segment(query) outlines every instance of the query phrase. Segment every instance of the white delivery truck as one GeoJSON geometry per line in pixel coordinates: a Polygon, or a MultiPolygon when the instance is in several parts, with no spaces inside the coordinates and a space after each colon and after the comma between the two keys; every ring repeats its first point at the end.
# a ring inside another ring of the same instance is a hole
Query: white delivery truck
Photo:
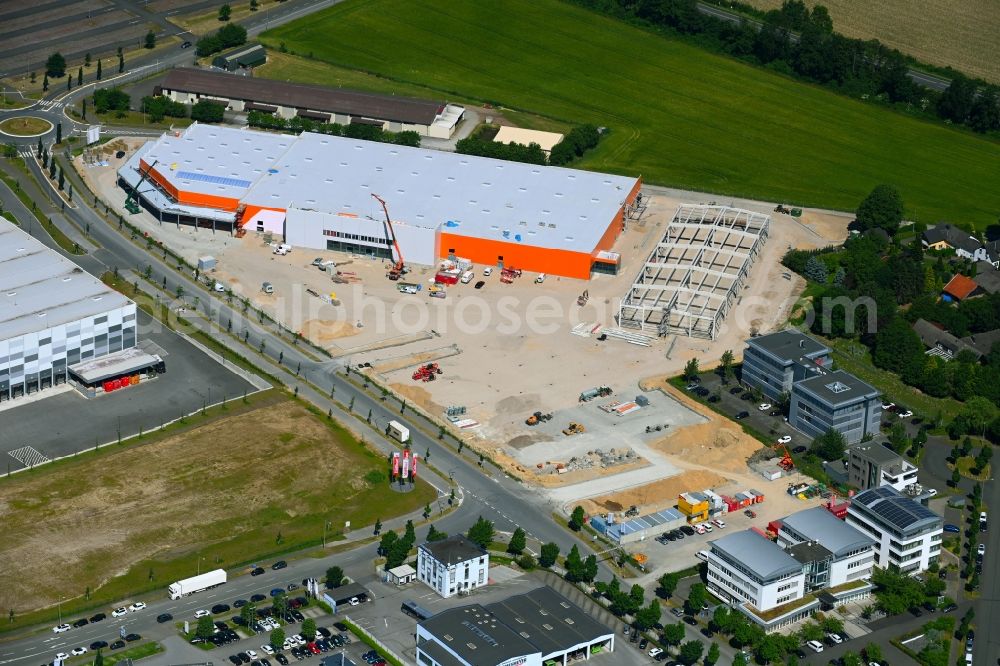
{"type": "Polygon", "coordinates": [[[171,599],[175,600],[187,595],[202,591],[223,584],[227,582],[227,575],[224,569],[217,569],[194,577],[178,581],[169,585],[168,590],[171,599]]]}
{"type": "Polygon", "coordinates": [[[390,420],[388,426],[388,434],[401,443],[406,443],[409,439],[409,429],[400,423],[394,420],[390,420]]]}

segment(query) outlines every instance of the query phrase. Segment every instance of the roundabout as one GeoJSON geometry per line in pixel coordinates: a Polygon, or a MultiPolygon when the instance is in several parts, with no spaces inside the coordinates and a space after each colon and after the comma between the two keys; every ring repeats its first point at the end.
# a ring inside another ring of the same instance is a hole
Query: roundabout
{"type": "Polygon", "coordinates": [[[46,134],[52,130],[54,126],[49,120],[35,116],[15,116],[0,121],[0,131],[3,135],[22,138],[32,138],[42,136],[46,134]]]}

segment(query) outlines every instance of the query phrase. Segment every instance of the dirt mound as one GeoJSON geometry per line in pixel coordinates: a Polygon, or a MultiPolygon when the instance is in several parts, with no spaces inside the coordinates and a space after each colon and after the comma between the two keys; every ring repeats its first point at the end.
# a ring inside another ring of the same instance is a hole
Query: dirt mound
{"type": "Polygon", "coordinates": [[[352,336],[357,334],[358,330],[354,325],[343,321],[311,319],[304,322],[301,328],[301,334],[308,339],[317,344],[322,345],[331,341],[346,337],[352,336]]]}
{"type": "Polygon", "coordinates": [[[675,505],[679,494],[685,492],[698,491],[724,484],[727,480],[725,476],[706,470],[690,470],[677,475],[615,493],[584,500],[581,504],[588,514],[601,514],[609,512],[619,512],[634,505],[640,508],[640,513],[646,514],[675,505]]]}
{"type": "Polygon", "coordinates": [[[518,396],[509,396],[497,402],[495,411],[499,415],[507,415],[525,413],[525,418],[530,414],[537,409],[536,405],[538,405],[541,399],[540,395],[534,393],[518,396]]]}
{"type": "Polygon", "coordinates": [[[517,436],[509,440],[505,445],[516,449],[522,449],[542,441],[550,441],[553,439],[543,434],[527,434],[517,436]]]}
{"type": "Polygon", "coordinates": [[[419,406],[427,412],[431,414],[438,414],[443,411],[443,407],[434,402],[429,391],[421,386],[415,386],[410,384],[392,383],[389,386],[396,394],[419,406]]]}
{"type": "Polygon", "coordinates": [[[651,446],[667,454],[694,462],[703,467],[733,472],[746,472],[746,460],[762,446],[759,441],[743,432],[738,426],[732,425],[727,421],[715,416],[711,422],[679,428],[663,438],[652,443],[651,446]]]}

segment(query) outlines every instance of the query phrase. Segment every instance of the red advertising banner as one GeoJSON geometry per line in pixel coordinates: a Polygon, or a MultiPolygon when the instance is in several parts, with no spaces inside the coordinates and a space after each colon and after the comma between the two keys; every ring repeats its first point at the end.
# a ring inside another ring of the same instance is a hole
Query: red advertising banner
{"type": "Polygon", "coordinates": [[[398,476],[399,472],[399,453],[394,451],[392,458],[393,463],[392,464],[392,477],[394,478],[398,476]]]}
{"type": "Polygon", "coordinates": [[[411,473],[414,480],[417,476],[417,465],[418,455],[414,454],[412,458],[412,466],[411,473]]]}

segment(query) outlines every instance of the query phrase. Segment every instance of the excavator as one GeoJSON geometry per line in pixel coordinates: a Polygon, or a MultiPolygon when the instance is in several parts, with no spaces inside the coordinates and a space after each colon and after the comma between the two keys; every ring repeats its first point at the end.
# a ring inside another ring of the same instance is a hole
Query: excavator
{"type": "Polygon", "coordinates": [[[388,279],[394,281],[398,281],[405,271],[405,266],[403,256],[394,231],[385,200],[375,193],[371,193],[371,196],[381,204],[384,212],[386,222],[395,251],[397,258],[393,266],[386,275],[388,279]]]}
{"type": "Polygon", "coordinates": [[[129,191],[123,207],[131,214],[136,214],[140,212],[139,195],[139,189],[142,185],[158,162],[156,159],[144,172],[140,170],[140,179],[133,190],[129,191]]]}

